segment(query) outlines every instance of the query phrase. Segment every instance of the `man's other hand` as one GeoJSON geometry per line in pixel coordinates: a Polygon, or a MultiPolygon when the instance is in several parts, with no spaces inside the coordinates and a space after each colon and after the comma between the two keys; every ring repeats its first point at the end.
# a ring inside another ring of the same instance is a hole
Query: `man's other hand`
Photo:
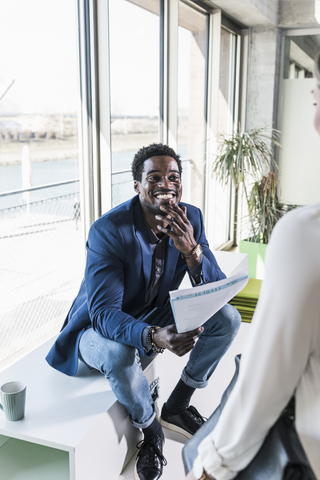
{"type": "Polygon", "coordinates": [[[154,335],[154,341],[157,347],[162,347],[181,357],[187,353],[192,350],[195,344],[197,337],[203,332],[204,328],[201,326],[191,331],[183,333],[177,333],[176,326],[174,324],[161,328],[157,329],[154,335]]]}
{"type": "Polygon", "coordinates": [[[178,205],[171,201],[168,205],[161,205],[160,209],[164,212],[165,216],[158,215],[154,216],[159,223],[157,227],[160,231],[171,237],[176,248],[184,255],[189,255],[190,253],[197,243],[195,240],[194,235],[193,228],[187,216],[187,211],[186,207],[180,208],[178,205]]]}

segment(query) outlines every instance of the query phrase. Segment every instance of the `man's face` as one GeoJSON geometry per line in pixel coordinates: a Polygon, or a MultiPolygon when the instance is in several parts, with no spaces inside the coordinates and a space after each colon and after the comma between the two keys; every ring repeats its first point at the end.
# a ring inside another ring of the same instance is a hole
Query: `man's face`
{"type": "Polygon", "coordinates": [[[181,199],[182,191],[181,179],[177,162],[172,157],[166,156],[155,156],[157,157],[152,157],[144,162],[144,168],[142,175],[141,182],[137,181],[134,181],[134,186],[135,190],[139,195],[140,202],[142,209],[146,215],[150,214],[155,215],[157,214],[164,215],[159,206],[167,204],[171,201],[178,205],[181,199]]]}

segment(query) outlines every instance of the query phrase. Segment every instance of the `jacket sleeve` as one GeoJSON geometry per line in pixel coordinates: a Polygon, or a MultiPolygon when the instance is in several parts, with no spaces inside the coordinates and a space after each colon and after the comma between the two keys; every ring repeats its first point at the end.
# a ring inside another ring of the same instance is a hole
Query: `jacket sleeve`
{"type": "Polygon", "coordinates": [[[122,310],[124,291],[124,261],[126,253],[125,248],[124,241],[121,233],[117,226],[109,219],[104,219],[103,228],[97,222],[90,228],[87,244],[87,259],[85,273],[85,277],[87,293],[87,302],[89,314],[93,329],[106,338],[138,348],[141,353],[145,354],[142,343],[142,332],[145,326],[144,322],[140,322],[133,317],[122,310]]]}

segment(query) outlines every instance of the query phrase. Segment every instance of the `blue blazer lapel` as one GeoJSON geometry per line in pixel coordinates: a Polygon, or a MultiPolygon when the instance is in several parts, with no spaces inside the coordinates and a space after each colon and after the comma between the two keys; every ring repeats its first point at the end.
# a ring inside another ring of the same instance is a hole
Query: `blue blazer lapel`
{"type": "Polygon", "coordinates": [[[137,202],[134,207],[134,217],[135,235],[139,242],[141,248],[142,266],[144,274],[145,284],[146,292],[149,284],[151,274],[152,262],[152,251],[148,232],[146,227],[145,222],[141,208],[140,204],[141,203],[137,202]]]}

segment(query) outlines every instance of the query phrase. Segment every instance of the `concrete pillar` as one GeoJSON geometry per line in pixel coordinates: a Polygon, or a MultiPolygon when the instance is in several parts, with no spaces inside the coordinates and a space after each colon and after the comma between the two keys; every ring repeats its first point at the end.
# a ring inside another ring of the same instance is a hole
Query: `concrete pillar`
{"type": "Polygon", "coordinates": [[[280,38],[277,27],[256,27],[252,28],[250,38],[248,73],[247,108],[246,129],[262,127],[267,125],[271,128],[276,126],[278,95],[279,86],[280,38]]]}

